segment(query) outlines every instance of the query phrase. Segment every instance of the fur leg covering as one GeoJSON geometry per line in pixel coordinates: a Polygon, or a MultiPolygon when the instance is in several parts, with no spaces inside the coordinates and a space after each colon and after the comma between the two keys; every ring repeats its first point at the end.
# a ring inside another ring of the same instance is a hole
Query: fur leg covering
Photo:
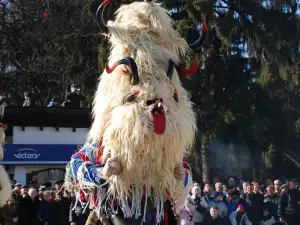
{"type": "Polygon", "coordinates": [[[0,207],[2,207],[4,206],[11,195],[11,183],[8,175],[3,166],[0,166],[0,207]]]}

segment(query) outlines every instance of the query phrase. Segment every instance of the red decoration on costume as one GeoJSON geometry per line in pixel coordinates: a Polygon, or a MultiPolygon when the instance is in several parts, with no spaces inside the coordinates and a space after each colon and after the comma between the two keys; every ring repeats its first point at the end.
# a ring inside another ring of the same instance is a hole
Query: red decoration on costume
{"type": "Polygon", "coordinates": [[[109,74],[113,72],[115,68],[119,65],[119,62],[115,62],[111,68],[109,67],[108,62],[105,67],[107,73],[109,74]]]}
{"type": "Polygon", "coordinates": [[[168,212],[166,211],[164,211],[164,225],[169,225],[169,223],[168,212]]]}
{"type": "Polygon", "coordinates": [[[136,96],[140,93],[140,90],[135,90],[133,95],[136,96]]]}
{"type": "Polygon", "coordinates": [[[102,138],[101,138],[100,142],[99,142],[97,154],[96,159],[96,164],[101,164],[102,150],[102,138]]]}
{"type": "Polygon", "coordinates": [[[204,32],[208,31],[208,26],[206,24],[202,24],[201,27],[202,31],[204,32]]]}
{"type": "Polygon", "coordinates": [[[191,170],[191,168],[189,164],[185,161],[183,163],[183,167],[186,169],[191,170]]]}
{"type": "Polygon", "coordinates": [[[199,64],[197,60],[195,60],[192,68],[190,69],[180,68],[179,73],[180,75],[187,76],[193,76],[197,71],[199,67],[199,64]]]}
{"type": "Polygon", "coordinates": [[[75,156],[79,155],[80,157],[84,162],[89,161],[89,158],[81,151],[79,151],[73,155],[72,158],[75,156]]]}
{"type": "Polygon", "coordinates": [[[0,128],[5,129],[7,128],[7,126],[1,123],[0,124],[0,128]]]}
{"type": "Polygon", "coordinates": [[[154,132],[159,135],[164,133],[166,125],[166,117],[164,111],[162,114],[158,114],[154,112],[152,112],[153,122],[153,124],[154,132]]]}
{"type": "Polygon", "coordinates": [[[176,89],[174,89],[174,91],[173,98],[174,98],[177,103],[178,101],[178,93],[176,89]]]}
{"type": "Polygon", "coordinates": [[[97,209],[98,206],[98,202],[97,193],[95,193],[93,198],[94,204],[97,209]]]}
{"type": "Polygon", "coordinates": [[[86,189],[82,189],[84,190],[80,190],[80,199],[81,201],[85,200],[85,193],[89,190],[86,189]]]}
{"type": "Polygon", "coordinates": [[[49,15],[49,14],[48,10],[46,10],[43,15],[45,16],[43,17],[48,17],[49,15]]]}

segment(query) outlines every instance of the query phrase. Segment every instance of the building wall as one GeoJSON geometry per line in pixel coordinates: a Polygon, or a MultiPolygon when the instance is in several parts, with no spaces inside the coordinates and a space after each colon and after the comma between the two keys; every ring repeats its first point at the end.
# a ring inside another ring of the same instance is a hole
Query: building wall
{"type": "Polygon", "coordinates": [[[65,165],[15,165],[14,168],[14,178],[17,182],[23,184],[21,185],[26,185],[28,181],[26,181],[26,175],[29,173],[42,170],[51,168],[58,169],[65,169],[65,165]]]}
{"type": "Polygon", "coordinates": [[[72,128],[59,128],[59,131],[56,131],[55,128],[49,127],[44,127],[42,131],[41,131],[39,127],[26,127],[24,131],[23,132],[21,127],[14,127],[13,130],[13,143],[11,144],[76,144],[81,145],[85,143],[85,140],[89,129],[87,128],[76,128],[76,132],[73,132],[72,128]]]}

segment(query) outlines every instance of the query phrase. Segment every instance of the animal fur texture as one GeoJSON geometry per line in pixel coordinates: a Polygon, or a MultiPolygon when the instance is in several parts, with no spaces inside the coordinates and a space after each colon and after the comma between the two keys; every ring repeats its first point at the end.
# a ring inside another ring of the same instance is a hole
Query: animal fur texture
{"type": "MultiPolygon", "coordinates": [[[[4,206],[11,195],[11,183],[7,173],[2,165],[0,165],[0,207],[4,206]]],[[[3,146],[5,139],[5,135],[4,130],[5,129],[0,126],[0,160],[3,160],[3,155],[4,151],[3,146]]]]}
{"type": "Polygon", "coordinates": [[[166,192],[180,203],[184,203],[187,193],[182,193],[183,186],[182,181],[177,180],[174,175],[175,166],[181,165],[186,153],[193,146],[196,128],[196,120],[187,91],[183,88],[176,70],[174,70],[171,81],[167,76],[168,60],[172,59],[175,63],[179,63],[179,57],[187,52],[188,44],[173,28],[173,22],[168,12],[157,3],[149,2],[135,2],[128,5],[121,6],[116,13],[116,19],[108,23],[109,34],[108,38],[112,46],[109,58],[109,66],[124,57],[133,57],[138,67],[140,82],[134,86],[130,83],[130,69],[124,65],[119,65],[110,75],[104,71],[101,77],[97,92],[95,97],[93,111],[94,121],[88,136],[89,142],[96,142],[103,138],[104,152],[102,158],[104,162],[109,156],[114,155],[119,159],[123,168],[122,174],[118,176],[112,176],[109,180],[109,194],[115,195],[124,200],[129,196],[133,196],[132,189],[142,190],[144,186],[151,187],[153,191],[153,197],[159,199],[165,198],[166,192]],[[158,135],[153,132],[153,120],[146,102],[156,98],[162,98],[166,113],[166,128],[164,134],[158,135]],[[140,89],[140,93],[135,101],[123,104],[122,100],[129,92],[140,89]],[[175,88],[179,94],[177,103],[173,97],[175,88]]]}

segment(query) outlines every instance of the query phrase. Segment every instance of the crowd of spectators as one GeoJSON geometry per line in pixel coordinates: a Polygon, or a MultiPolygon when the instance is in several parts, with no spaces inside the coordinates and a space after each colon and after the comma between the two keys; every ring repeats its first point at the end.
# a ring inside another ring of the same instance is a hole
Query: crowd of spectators
{"type": "Polygon", "coordinates": [[[75,197],[63,189],[63,181],[59,181],[55,183],[55,188],[42,186],[38,189],[34,188],[35,187],[21,186],[19,183],[15,184],[11,196],[5,205],[0,210],[0,224],[3,225],[85,225],[89,212],[87,209],[84,213],[84,208],[79,204],[75,204],[75,197]]]}
{"type": "Polygon", "coordinates": [[[262,185],[255,181],[251,183],[242,180],[238,186],[232,178],[228,180],[228,186],[218,182],[213,187],[209,184],[204,184],[202,188],[198,183],[195,183],[193,188],[184,205],[180,210],[180,215],[181,225],[268,225],[282,224],[289,225],[300,225],[300,192],[296,180],[289,180],[286,184],[282,185],[279,179],[273,182],[269,179],[267,185],[262,185]]]}
{"type": "MultiPolygon", "coordinates": [[[[234,179],[230,178],[227,185],[218,182],[213,185],[207,184],[202,185],[195,183],[184,205],[175,210],[179,213],[179,223],[183,225],[277,225],[282,224],[289,225],[300,225],[300,193],[298,185],[295,180],[289,180],[286,184],[282,185],[278,179],[273,182],[269,180],[265,186],[255,181],[251,183],[242,181],[236,186],[234,179]]],[[[49,185],[39,187],[39,188],[24,186],[19,184],[15,184],[10,198],[4,206],[0,210],[0,225],[85,225],[91,212],[88,208],[76,203],[75,197],[63,188],[63,181],[57,181],[54,188],[49,185]]]]}

